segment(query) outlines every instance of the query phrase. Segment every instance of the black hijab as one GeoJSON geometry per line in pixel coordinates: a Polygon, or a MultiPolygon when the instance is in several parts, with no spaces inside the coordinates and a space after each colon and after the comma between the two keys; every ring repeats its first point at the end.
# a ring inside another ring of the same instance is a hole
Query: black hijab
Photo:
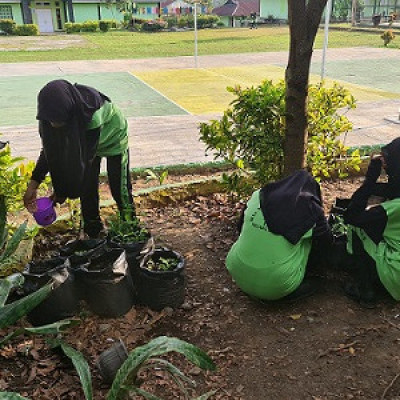
{"type": "Polygon", "coordinates": [[[310,174],[303,170],[299,170],[288,177],[279,181],[268,184],[261,189],[260,194],[260,204],[263,215],[268,228],[272,233],[284,236],[291,244],[296,244],[306,232],[313,228],[317,221],[323,213],[321,197],[320,186],[310,174]]]}
{"type": "Polygon", "coordinates": [[[400,138],[397,138],[382,148],[382,153],[384,157],[386,165],[386,172],[388,176],[388,189],[387,194],[389,199],[392,199],[400,197],[400,138]]]}
{"type": "Polygon", "coordinates": [[[54,80],[45,85],[38,94],[38,106],[37,117],[39,121],[39,132],[41,136],[44,151],[55,192],[60,196],[72,198],[79,197],[82,193],[88,166],[93,158],[97,144],[99,135],[94,136],[87,133],[87,126],[94,114],[109,98],[95,89],[84,85],[72,84],[65,80],[54,80]],[[49,122],[64,123],[61,128],[53,128],[49,122]]]}

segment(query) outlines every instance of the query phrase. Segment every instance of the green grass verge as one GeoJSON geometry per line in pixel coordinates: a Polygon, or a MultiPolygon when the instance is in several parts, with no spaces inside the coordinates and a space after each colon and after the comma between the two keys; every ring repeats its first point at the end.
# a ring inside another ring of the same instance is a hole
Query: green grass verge
{"type": "MultiPolygon", "coordinates": [[[[194,55],[194,31],[178,32],[144,33],[120,31],[112,31],[107,33],[89,33],[80,35],[87,40],[85,44],[78,47],[51,50],[21,51],[0,51],[0,63],[36,61],[57,61],[141,58],[184,56],[194,55]]],[[[258,29],[215,29],[199,30],[198,35],[198,47],[199,55],[206,55],[280,51],[287,51],[289,47],[289,30],[287,26],[279,27],[262,27],[258,29]]],[[[345,47],[383,47],[383,43],[379,33],[342,31],[330,31],[329,44],[330,48],[345,47]]],[[[323,30],[319,30],[315,43],[315,48],[322,48],[323,42],[323,30]]],[[[388,47],[399,48],[400,44],[395,42],[388,47]]]]}

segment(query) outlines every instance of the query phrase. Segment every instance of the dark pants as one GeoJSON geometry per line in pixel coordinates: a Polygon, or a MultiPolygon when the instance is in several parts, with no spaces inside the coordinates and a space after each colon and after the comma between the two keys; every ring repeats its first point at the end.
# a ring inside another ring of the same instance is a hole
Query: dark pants
{"type": "MultiPolygon", "coordinates": [[[[129,212],[134,216],[135,210],[132,193],[132,186],[130,178],[129,163],[129,149],[125,154],[107,157],[107,167],[108,181],[112,196],[116,203],[121,214],[129,212]]],[[[82,217],[84,226],[84,232],[91,237],[97,237],[104,227],[100,219],[99,202],[99,180],[101,157],[96,156],[92,163],[87,176],[85,190],[84,194],[80,197],[82,217]]]]}
{"type": "Polygon", "coordinates": [[[352,241],[353,243],[353,268],[351,272],[361,299],[375,298],[377,291],[386,291],[379,278],[377,271],[376,264],[372,257],[365,251],[362,241],[357,234],[353,233],[352,241]]]}

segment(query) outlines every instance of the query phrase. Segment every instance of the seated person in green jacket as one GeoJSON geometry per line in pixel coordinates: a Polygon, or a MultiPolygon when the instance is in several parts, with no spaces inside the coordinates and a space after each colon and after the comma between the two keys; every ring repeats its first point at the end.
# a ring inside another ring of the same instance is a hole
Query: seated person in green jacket
{"type": "Polygon", "coordinates": [[[353,256],[353,269],[354,281],[347,284],[345,288],[347,294],[366,306],[373,306],[376,302],[379,291],[388,293],[396,300],[400,300],[400,137],[383,147],[381,153],[372,157],[363,184],[353,195],[344,217],[345,223],[349,224],[348,241],[348,250],[353,256]],[[372,195],[382,197],[386,200],[378,205],[368,207],[368,201],[372,195]],[[382,172],[382,166],[386,171],[388,178],[387,183],[376,183],[382,172]]]}
{"type": "Polygon", "coordinates": [[[305,278],[306,270],[310,257],[311,249],[328,248],[332,241],[332,233],[325,217],[321,199],[320,187],[313,177],[306,171],[300,170],[285,179],[269,184],[253,193],[244,212],[240,236],[229,251],[226,261],[227,268],[238,286],[246,293],[252,297],[263,300],[274,300],[283,299],[290,302],[314,293],[317,288],[315,280],[305,278]]]}
{"type": "Polygon", "coordinates": [[[102,232],[103,228],[99,212],[99,195],[98,190],[101,158],[106,156],[109,186],[122,216],[135,215],[129,166],[128,129],[126,120],[115,104],[105,95],[93,88],[78,84],[72,84],[65,80],[53,80],[46,85],[39,91],[37,118],[39,122],[39,132],[42,143],[42,149],[24,197],[25,207],[31,212],[35,212],[36,206],[37,189],[49,171],[54,191],[52,197],[55,202],[62,203],[67,198],[80,198],[84,232],[90,237],[95,238],[102,232]]]}

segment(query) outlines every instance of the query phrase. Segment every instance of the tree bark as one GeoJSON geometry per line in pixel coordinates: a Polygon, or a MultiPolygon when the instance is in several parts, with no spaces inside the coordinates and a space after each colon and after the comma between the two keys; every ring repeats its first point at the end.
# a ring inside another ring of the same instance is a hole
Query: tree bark
{"type": "Polygon", "coordinates": [[[296,170],[305,168],[306,164],[307,139],[308,135],[307,130],[307,105],[310,65],[315,37],[318,30],[322,14],[328,0],[288,0],[290,39],[290,43],[289,58],[285,76],[286,86],[286,125],[284,149],[284,176],[287,176],[296,170]]]}

